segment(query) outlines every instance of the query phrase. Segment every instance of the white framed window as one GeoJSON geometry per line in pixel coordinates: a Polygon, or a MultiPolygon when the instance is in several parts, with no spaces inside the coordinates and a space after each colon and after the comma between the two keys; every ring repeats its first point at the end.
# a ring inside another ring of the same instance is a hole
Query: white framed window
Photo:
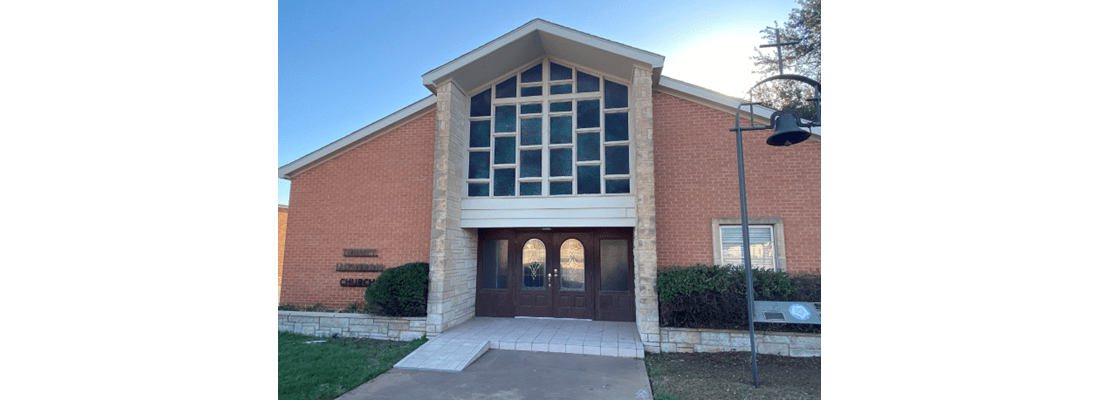
{"type": "MultiPolygon", "coordinates": [[[[758,217],[749,219],[749,252],[752,268],[757,269],[786,271],[785,250],[783,243],[783,223],[781,217],[758,217]]],[[[714,252],[715,264],[744,266],[743,235],[743,229],[739,218],[712,218],[712,227],[714,238],[714,252]]]]}
{"type": "Polygon", "coordinates": [[[524,66],[478,90],[470,98],[470,132],[466,169],[466,197],[506,198],[622,194],[633,194],[630,122],[630,84],[611,76],[568,62],[547,57],[524,66]]]}

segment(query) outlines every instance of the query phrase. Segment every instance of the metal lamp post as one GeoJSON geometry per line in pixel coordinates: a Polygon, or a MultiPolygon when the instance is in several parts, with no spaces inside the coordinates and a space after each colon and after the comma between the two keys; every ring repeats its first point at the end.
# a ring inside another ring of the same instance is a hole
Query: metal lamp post
{"type": "MultiPolygon", "coordinates": [[[[743,151],[743,131],[774,129],[773,134],[766,140],[767,144],[774,146],[790,146],[806,140],[812,135],[801,127],[811,128],[815,126],[820,126],[820,107],[817,122],[802,123],[795,113],[787,111],[776,112],[772,114],[769,125],[742,127],[740,123],[741,115],[740,105],[737,113],[736,126],[729,131],[736,131],[736,139],[738,167],[740,207],[742,232],[742,256],[744,260],[746,278],[750,340],[753,387],[758,387],[757,359],[756,354],[754,320],[754,295],[751,258],[749,251],[749,233],[743,151]]],[[[780,75],[762,80],[757,85],[776,79],[793,79],[813,84],[818,92],[814,100],[820,100],[820,83],[808,78],[796,75],[780,75]]],[[[741,104],[750,106],[750,114],[755,103],[741,104]]]]}
{"type": "Polygon", "coordinates": [[[777,80],[792,80],[808,84],[815,88],[815,97],[808,99],[817,103],[817,120],[804,123],[794,112],[782,111],[772,113],[768,126],[758,126],[742,127],[740,123],[742,107],[746,105],[750,106],[750,114],[755,114],[752,107],[758,103],[750,103],[738,105],[736,124],[730,131],[736,131],[742,237],[742,256],[745,263],[749,324],[753,387],[758,388],[758,380],[754,325],[755,321],[754,294],[751,261],[749,250],[749,234],[742,139],[742,132],[748,130],[757,130],[774,129],[773,134],[767,139],[766,143],[773,146],[790,146],[806,140],[812,135],[800,127],[810,128],[821,125],[821,83],[815,80],[798,74],[784,74],[782,46],[797,44],[798,42],[781,42],[780,32],[776,29],[776,43],[764,45],[760,47],[777,47],[779,74],[757,82],[749,91],[766,82],[777,80]]]}

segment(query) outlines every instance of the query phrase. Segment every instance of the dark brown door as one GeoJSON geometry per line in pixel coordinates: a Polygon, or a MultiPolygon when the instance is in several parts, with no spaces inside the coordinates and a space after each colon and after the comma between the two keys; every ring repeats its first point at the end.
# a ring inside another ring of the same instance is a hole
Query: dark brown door
{"type": "Polygon", "coordinates": [[[550,276],[551,264],[550,252],[552,235],[541,232],[521,232],[516,235],[517,254],[517,262],[512,265],[513,275],[517,277],[514,291],[516,295],[516,315],[523,316],[546,317],[554,317],[553,293],[554,285],[550,276]]]}
{"type": "Polygon", "coordinates": [[[513,247],[514,238],[512,232],[497,230],[482,230],[479,234],[477,290],[476,289],[475,312],[477,316],[500,317],[512,317],[516,315],[513,291],[515,285],[512,281],[512,268],[514,253],[513,247]]]}
{"type": "Polygon", "coordinates": [[[476,297],[476,315],[499,317],[525,316],[627,321],[635,320],[634,304],[632,228],[607,228],[601,229],[567,228],[550,230],[518,229],[483,229],[479,231],[478,266],[478,287],[476,297]]]}
{"type": "Polygon", "coordinates": [[[554,300],[554,317],[589,319],[593,318],[593,266],[592,262],[593,256],[592,235],[588,233],[572,232],[560,232],[554,234],[554,247],[551,252],[552,257],[550,278],[554,300]]]}
{"type": "Polygon", "coordinates": [[[634,284],[634,268],[632,234],[631,230],[615,229],[607,229],[595,232],[594,252],[596,257],[593,261],[596,271],[596,290],[595,319],[609,321],[635,321],[634,284]]]}

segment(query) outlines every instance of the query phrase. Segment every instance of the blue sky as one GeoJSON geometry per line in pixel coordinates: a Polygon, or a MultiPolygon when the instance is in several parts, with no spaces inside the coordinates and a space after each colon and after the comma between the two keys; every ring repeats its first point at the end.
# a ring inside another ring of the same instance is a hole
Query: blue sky
{"type": "MultiPolygon", "coordinates": [[[[757,2],[737,0],[675,2],[566,0],[553,2],[429,1],[413,3],[361,1],[279,1],[278,167],[284,165],[431,94],[423,85],[421,75],[513,30],[537,17],[554,23],[665,56],[664,75],[738,97],[761,77],[751,74],[754,47],[764,43],[759,30],[786,21],[791,10],[798,6],[794,1],[757,2]]],[[[290,181],[279,179],[278,204],[288,204],[290,181]]]]}

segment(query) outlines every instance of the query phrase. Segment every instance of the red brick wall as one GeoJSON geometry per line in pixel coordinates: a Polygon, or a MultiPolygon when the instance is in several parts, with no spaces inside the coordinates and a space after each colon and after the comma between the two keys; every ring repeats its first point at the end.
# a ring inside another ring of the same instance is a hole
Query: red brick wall
{"type": "Polygon", "coordinates": [[[320,302],[330,309],[338,309],[363,299],[364,287],[340,287],[340,278],[374,279],[380,272],[336,272],[336,263],[383,264],[387,269],[410,262],[429,262],[432,205],[435,115],[434,108],[429,112],[389,132],[309,170],[292,179],[289,206],[296,211],[288,216],[286,241],[282,275],[281,304],[310,305],[320,302]],[[377,249],[378,257],[342,257],[344,248],[377,249]]]}
{"type": "MultiPolygon", "coordinates": [[[[740,218],[736,148],[736,133],[728,130],[735,125],[735,115],[656,91],[654,99],[655,192],[658,266],[714,263],[711,219],[715,217],[740,218]]],[[[787,267],[789,273],[820,273],[821,143],[809,140],[791,147],[773,147],[764,143],[771,131],[744,132],[748,217],[783,217],[787,267]]]]}
{"type": "Polygon", "coordinates": [[[286,228],[286,223],[288,212],[288,207],[278,206],[278,223],[279,227],[278,236],[278,289],[281,293],[281,286],[283,263],[283,259],[285,246],[286,228]]]}

